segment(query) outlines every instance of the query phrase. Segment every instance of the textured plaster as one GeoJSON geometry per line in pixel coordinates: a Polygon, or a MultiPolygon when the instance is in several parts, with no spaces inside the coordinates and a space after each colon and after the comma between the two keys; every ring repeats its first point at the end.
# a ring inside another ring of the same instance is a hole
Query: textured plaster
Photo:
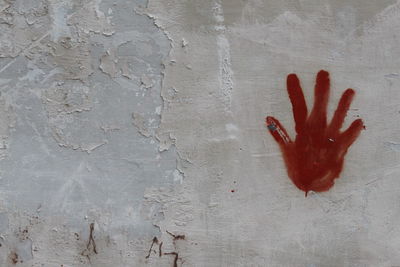
{"type": "Polygon", "coordinates": [[[400,4],[394,0],[352,1],[240,0],[118,0],[0,0],[0,266],[100,266],[343,266],[400,266],[399,152],[400,112],[399,48],[400,4]],[[293,136],[294,132],[290,105],[285,88],[285,75],[294,72],[300,76],[307,100],[311,104],[315,73],[322,68],[331,72],[332,86],[329,114],[334,110],[342,91],[351,86],[357,93],[344,127],[357,117],[364,118],[366,129],[348,153],[344,171],[332,190],[325,193],[310,193],[307,199],[289,180],[278,148],[264,125],[265,115],[277,116],[293,136]]]}
{"type": "Polygon", "coordinates": [[[146,5],[146,1],[22,1],[1,1],[0,98],[0,266],[140,266],[144,264],[149,244],[153,237],[161,234],[154,224],[154,216],[162,216],[162,211],[155,211],[142,203],[146,193],[153,186],[167,189],[181,182],[181,174],[177,169],[176,154],[173,147],[161,153],[155,133],[160,121],[160,115],[163,104],[160,94],[162,78],[162,60],[169,53],[170,43],[164,34],[149,17],[136,11],[146,5]],[[142,130],[138,131],[134,124],[138,119],[142,130]],[[134,120],[132,114],[141,115],[134,120]],[[92,235],[89,227],[93,223],[92,235]]]}
{"type": "Polygon", "coordinates": [[[167,61],[162,91],[164,106],[158,136],[162,143],[174,142],[180,159],[179,166],[185,177],[182,186],[176,188],[174,194],[168,196],[170,204],[160,225],[165,240],[170,237],[164,232],[171,229],[186,236],[186,241],[179,241],[179,256],[183,265],[194,266],[399,266],[398,216],[399,158],[398,149],[399,115],[398,44],[400,40],[394,29],[400,26],[399,4],[394,1],[215,1],[150,0],[148,11],[158,27],[165,31],[172,43],[172,48],[167,61]],[[293,136],[293,120],[285,86],[287,74],[294,72],[301,77],[307,100],[311,104],[314,76],[321,68],[331,72],[332,88],[329,110],[330,116],[342,92],[349,87],[356,89],[357,95],[347,118],[345,127],[357,117],[364,118],[366,129],[348,154],[344,172],[331,191],[319,194],[314,193],[305,198],[303,193],[295,188],[288,178],[278,147],[266,130],[263,119],[268,115],[278,116],[293,136]],[[177,216],[183,212],[189,216],[177,223],[177,216]],[[185,197],[185,203],[178,203],[176,197],[185,197]]]}

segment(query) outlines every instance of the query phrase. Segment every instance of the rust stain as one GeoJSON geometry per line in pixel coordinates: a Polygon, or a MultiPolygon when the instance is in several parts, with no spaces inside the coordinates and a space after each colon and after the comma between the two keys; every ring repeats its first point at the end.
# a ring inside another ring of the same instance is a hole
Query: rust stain
{"type": "Polygon", "coordinates": [[[177,235],[172,233],[167,230],[166,232],[173,238],[173,244],[175,251],[169,252],[162,252],[162,248],[163,242],[159,242],[159,240],[155,236],[152,240],[151,246],[150,247],[148,253],[145,258],[147,259],[150,258],[152,252],[157,253],[154,249],[153,251],[153,246],[156,244],[158,244],[158,253],[159,257],[162,257],[162,255],[170,255],[174,256],[173,266],[176,267],[178,266],[178,260],[181,260],[182,264],[183,263],[182,259],[179,256],[178,251],[177,253],[176,241],[181,240],[185,240],[187,236],[183,235],[177,235]]]}

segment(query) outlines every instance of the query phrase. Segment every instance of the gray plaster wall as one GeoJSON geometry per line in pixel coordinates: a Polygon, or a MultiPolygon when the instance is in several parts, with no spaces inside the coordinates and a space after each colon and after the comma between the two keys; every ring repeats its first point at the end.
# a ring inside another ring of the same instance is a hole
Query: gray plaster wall
{"type": "Polygon", "coordinates": [[[162,219],[161,206],[143,207],[144,190],[153,187],[170,188],[183,179],[177,168],[177,157],[174,148],[161,152],[156,136],[163,105],[160,93],[162,80],[163,61],[170,49],[170,42],[163,31],[156,27],[154,21],[140,11],[146,6],[146,1],[1,1],[0,84],[1,89],[0,110],[1,159],[0,164],[0,266],[139,266],[143,264],[150,241],[161,232],[153,224],[153,220],[162,219]],[[97,255],[91,244],[88,248],[90,223],[94,223],[94,237],[97,255]]]}
{"type": "Polygon", "coordinates": [[[36,266],[51,267],[100,266],[400,266],[400,167],[400,72],[400,34],[400,2],[393,0],[348,1],[332,0],[156,0],[0,0],[0,266],[36,266]],[[278,146],[267,131],[264,121],[267,115],[276,116],[294,136],[292,113],[285,86],[287,73],[299,74],[308,103],[312,103],[314,79],[320,68],[331,72],[332,89],[328,114],[332,115],[343,91],[351,86],[357,93],[346,120],[345,127],[361,116],[367,127],[349,151],[341,177],[330,192],[305,194],[293,185],[288,177],[278,146]]]}

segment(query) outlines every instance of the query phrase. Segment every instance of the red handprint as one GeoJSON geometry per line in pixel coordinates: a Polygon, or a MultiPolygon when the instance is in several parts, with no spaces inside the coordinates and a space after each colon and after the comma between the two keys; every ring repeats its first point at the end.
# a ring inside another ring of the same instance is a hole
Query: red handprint
{"type": "Polygon", "coordinates": [[[337,108],[329,125],[327,123],[327,108],[330,86],[329,73],[322,69],[317,75],[315,88],[314,103],[313,109],[309,115],[298,77],[294,73],[287,76],[287,89],[292,106],[295,123],[295,129],[297,134],[294,143],[290,138],[285,130],[278,120],[273,117],[267,116],[266,121],[269,131],[279,145],[288,171],[288,175],[296,186],[301,190],[305,191],[306,196],[309,191],[321,192],[329,190],[334,185],[334,179],[338,178],[343,166],[344,157],[348,149],[359,135],[364,126],[362,120],[358,119],[353,122],[347,130],[340,132],[343,122],[355,93],[353,89],[347,89],[343,94],[340,100],[337,108]]]}

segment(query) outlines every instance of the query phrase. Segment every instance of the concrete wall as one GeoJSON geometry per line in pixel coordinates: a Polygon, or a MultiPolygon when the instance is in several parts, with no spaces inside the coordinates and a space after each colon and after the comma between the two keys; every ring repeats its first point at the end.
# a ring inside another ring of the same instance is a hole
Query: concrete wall
{"type": "Polygon", "coordinates": [[[400,34],[400,3],[393,0],[348,1],[336,0],[148,0],[0,0],[0,266],[105,266],[400,266],[400,179],[400,72],[400,34]],[[350,87],[357,91],[344,127],[360,116],[367,127],[347,153],[344,171],[329,192],[308,194],[308,198],[290,182],[278,146],[268,132],[263,119],[268,115],[276,116],[294,137],[292,113],[285,86],[287,73],[298,73],[308,102],[312,104],[315,75],[321,68],[330,72],[332,89],[328,113],[332,115],[343,91],[350,87]]]}

